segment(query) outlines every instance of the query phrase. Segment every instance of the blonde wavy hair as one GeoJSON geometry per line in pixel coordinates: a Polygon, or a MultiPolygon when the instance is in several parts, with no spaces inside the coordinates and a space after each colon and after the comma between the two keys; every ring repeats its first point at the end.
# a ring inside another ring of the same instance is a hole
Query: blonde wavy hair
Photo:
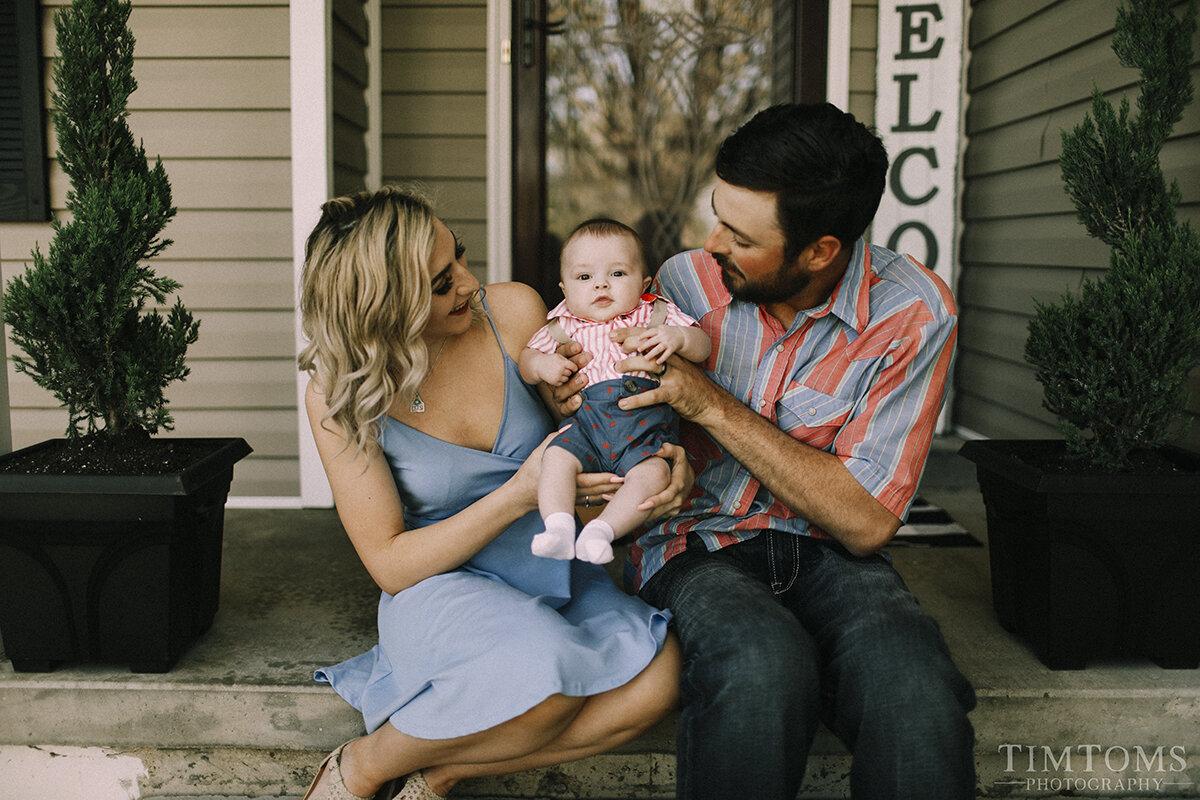
{"type": "Polygon", "coordinates": [[[319,383],[329,410],[325,418],[339,425],[355,455],[365,452],[370,457],[378,448],[378,425],[396,396],[411,396],[417,391],[428,369],[428,351],[421,337],[430,313],[431,289],[426,267],[432,257],[436,237],[435,216],[428,200],[412,189],[385,186],[376,192],[362,192],[328,201],[322,207],[322,216],[307,239],[300,298],[303,335],[309,340],[298,356],[299,367],[319,383]]]}

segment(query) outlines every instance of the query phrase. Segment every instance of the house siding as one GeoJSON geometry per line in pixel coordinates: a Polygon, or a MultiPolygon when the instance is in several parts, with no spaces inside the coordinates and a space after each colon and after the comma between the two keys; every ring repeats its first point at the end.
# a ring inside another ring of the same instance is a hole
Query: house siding
{"type": "MultiPolygon", "coordinates": [[[[968,100],[964,165],[962,268],[957,294],[961,313],[954,424],[976,433],[998,438],[1058,436],[1053,417],[1042,406],[1042,392],[1023,356],[1027,326],[1037,302],[1056,301],[1065,291],[1078,292],[1083,279],[1102,276],[1109,263],[1109,249],[1085,233],[1063,188],[1057,159],[1061,151],[1061,130],[1073,128],[1090,109],[1090,93],[1094,83],[1111,99],[1136,96],[1137,72],[1120,66],[1110,48],[1118,0],[1068,0],[1052,3],[1024,0],[990,0],[972,3],[969,27],[968,100]]],[[[1200,219],[1200,108],[1193,102],[1161,152],[1167,178],[1177,180],[1184,194],[1180,215],[1196,224],[1200,219]]],[[[1191,416],[1200,411],[1200,373],[1191,377],[1191,416]]],[[[1185,446],[1200,450],[1200,425],[1193,425],[1185,446]]],[[[1193,66],[1193,80],[1200,84],[1200,68],[1193,66]]]]}
{"type": "Polygon", "coordinates": [[[384,183],[418,184],[430,195],[439,214],[467,245],[470,268],[481,281],[485,278],[488,213],[486,199],[487,130],[486,126],[487,88],[487,2],[439,2],[435,0],[383,0],[381,10],[382,85],[382,174],[384,183]]]}
{"type": "MultiPolygon", "coordinates": [[[[171,276],[184,284],[178,295],[201,322],[200,338],[187,353],[192,375],[167,390],[177,436],[236,436],[245,438],[255,452],[236,466],[232,496],[296,496],[299,492],[293,319],[287,2],[135,0],[129,23],[136,38],[134,73],[140,87],[130,98],[130,126],[151,157],[162,157],[179,211],[164,233],[175,242],[152,264],[159,274],[171,276]]],[[[68,420],[53,398],[24,375],[16,375],[9,364],[9,378],[14,448],[62,435],[68,420]]],[[[2,277],[6,281],[24,269],[35,243],[45,252],[51,239],[49,224],[1,224],[2,277]]],[[[51,163],[50,176],[51,209],[61,216],[69,186],[62,171],[51,163]]],[[[43,3],[43,54],[55,53],[52,15],[62,3],[43,3]]],[[[47,135],[47,153],[55,151],[54,131],[47,135]]],[[[51,73],[46,65],[47,103],[51,73]]]]}
{"type": "MultiPolygon", "coordinates": [[[[150,154],[162,156],[180,212],[166,232],[176,243],[154,262],[157,270],[184,283],[179,295],[202,322],[200,339],[188,352],[192,375],[168,391],[178,436],[243,436],[256,451],[235,469],[233,496],[296,496],[299,492],[294,355],[288,15],[288,3],[229,0],[135,0],[131,22],[136,38],[138,91],[131,97],[131,126],[150,154]]],[[[1041,408],[1041,390],[1023,359],[1024,334],[1036,300],[1050,301],[1107,268],[1108,252],[1078,225],[1058,172],[1059,132],[1083,119],[1093,81],[1111,95],[1132,94],[1136,74],[1119,66],[1109,49],[1117,0],[986,0],[971,4],[961,277],[956,291],[962,313],[953,423],[995,437],[1056,435],[1051,416],[1041,408]]],[[[489,215],[486,203],[486,3],[461,0],[382,0],[380,30],[368,32],[361,0],[333,0],[333,174],[336,193],[362,188],[368,176],[367,43],[376,34],[382,47],[380,158],[384,183],[419,183],[432,195],[441,215],[467,241],[472,269],[483,279],[489,215]]],[[[877,3],[857,0],[851,6],[850,111],[867,124],[874,123],[877,3]]],[[[67,419],[54,400],[8,366],[14,448],[61,435],[67,419]]],[[[1193,102],[1162,153],[1165,170],[1183,189],[1182,217],[1200,223],[1200,104],[1193,102]]],[[[25,268],[34,245],[47,249],[49,224],[0,222],[0,270],[5,281],[25,268]]],[[[50,158],[51,208],[62,214],[68,185],[50,158]]],[[[52,14],[62,2],[43,3],[43,53],[54,53],[52,14]]],[[[1199,370],[1191,380],[1192,414],[1200,413],[1199,370]]],[[[1187,445],[1200,450],[1200,425],[1192,425],[1187,445]]],[[[49,130],[46,152],[54,153],[54,132],[49,130]]]]}

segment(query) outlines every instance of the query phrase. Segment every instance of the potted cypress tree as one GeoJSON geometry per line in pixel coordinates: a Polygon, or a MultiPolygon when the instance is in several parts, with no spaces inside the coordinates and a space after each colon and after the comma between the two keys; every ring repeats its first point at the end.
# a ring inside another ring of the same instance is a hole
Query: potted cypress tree
{"type": "Polygon", "coordinates": [[[1026,344],[1026,355],[1044,389],[1044,405],[1058,418],[1063,441],[970,441],[960,451],[976,465],[987,512],[994,606],[1001,624],[1027,639],[1044,663],[1054,668],[1082,668],[1091,657],[1127,652],[1148,657],[1167,667],[1197,668],[1200,656],[1200,457],[1170,445],[1184,431],[1188,373],[1200,363],[1200,240],[1194,227],[1176,216],[1181,190],[1163,177],[1159,151],[1193,96],[1190,68],[1197,11],[1194,0],[1178,18],[1167,0],[1133,0],[1118,10],[1113,48],[1123,66],[1140,68],[1138,111],[1133,116],[1127,98],[1116,108],[1094,88],[1091,114],[1063,137],[1060,163],[1065,185],[1086,230],[1111,248],[1110,268],[1101,279],[1084,283],[1079,297],[1066,293],[1058,304],[1038,304],[1026,344]]]}
{"type": "Polygon", "coordinates": [[[7,285],[1,306],[16,345],[15,366],[61,402],[69,415],[65,438],[44,442],[0,458],[0,634],[15,670],[45,670],[65,661],[127,662],[135,671],[165,671],[212,621],[217,607],[224,505],[235,462],[251,451],[242,439],[163,439],[150,435],[174,427],[163,390],[172,382],[187,377],[186,349],[197,337],[199,325],[178,299],[165,315],[156,310],[180,284],[155,274],[148,262],[172,243],[161,234],[175,213],[169,180],[159,159],[151,166],[128,126],[127,100],[137,86],[132,73],[134,40],[127,23],[132,5],[126,0],[76,0],[55,15],[57,41],[51,114],[57,130],[59,163],[71,182],[66,204],[71,219],[54,221],[47,255],[35,247],[31,266],[7,285]]]}

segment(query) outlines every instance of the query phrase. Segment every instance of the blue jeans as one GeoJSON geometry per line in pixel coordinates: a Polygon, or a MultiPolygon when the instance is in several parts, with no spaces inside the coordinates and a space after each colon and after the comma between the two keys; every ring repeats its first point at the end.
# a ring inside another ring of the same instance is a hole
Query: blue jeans
{"type": "Polygon", "coordinates": [[[709,554],[698,540],[666,564],[641,590],[649,603],[672,610],[684,654],[681,719],[678,733],[677,797],[681,800],[753,798],[757,800],[794,800],[803,779],[806,761],[819,721],[824,721],[854,755],[850,781],[853,797],[865,800],[968,798],[975,797],[974,732],[966,716],[976,703],[973,689],[952,661],[937,624],[925,614],[892,566],[879,556],[856,558],[839,545],[787,534],[765,532],[750,540],[709,554]]]}

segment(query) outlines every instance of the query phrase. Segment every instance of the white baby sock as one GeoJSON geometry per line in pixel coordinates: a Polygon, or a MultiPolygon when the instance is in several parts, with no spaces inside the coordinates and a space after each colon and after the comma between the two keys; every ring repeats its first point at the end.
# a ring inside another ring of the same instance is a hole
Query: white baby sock
{"type": "Polygon", "coordinates": [[[595,564],[603,564],[613,561],[614,555],[611,543],[614,538],[614,532],[611,526],[606,522],[598,518],[586,523],[575,544],[575,555],[578,559],[595,564]]]}
{"type": "Polygon", "coordinates": [[[574,539],[576,530],[574,516],[567,512],[553,512],[543,520],[546,530],[534,536],[532,540],[531,547],[533,554],[543,557],[564,560],[571,559],[575,553],[574,539]]]}

